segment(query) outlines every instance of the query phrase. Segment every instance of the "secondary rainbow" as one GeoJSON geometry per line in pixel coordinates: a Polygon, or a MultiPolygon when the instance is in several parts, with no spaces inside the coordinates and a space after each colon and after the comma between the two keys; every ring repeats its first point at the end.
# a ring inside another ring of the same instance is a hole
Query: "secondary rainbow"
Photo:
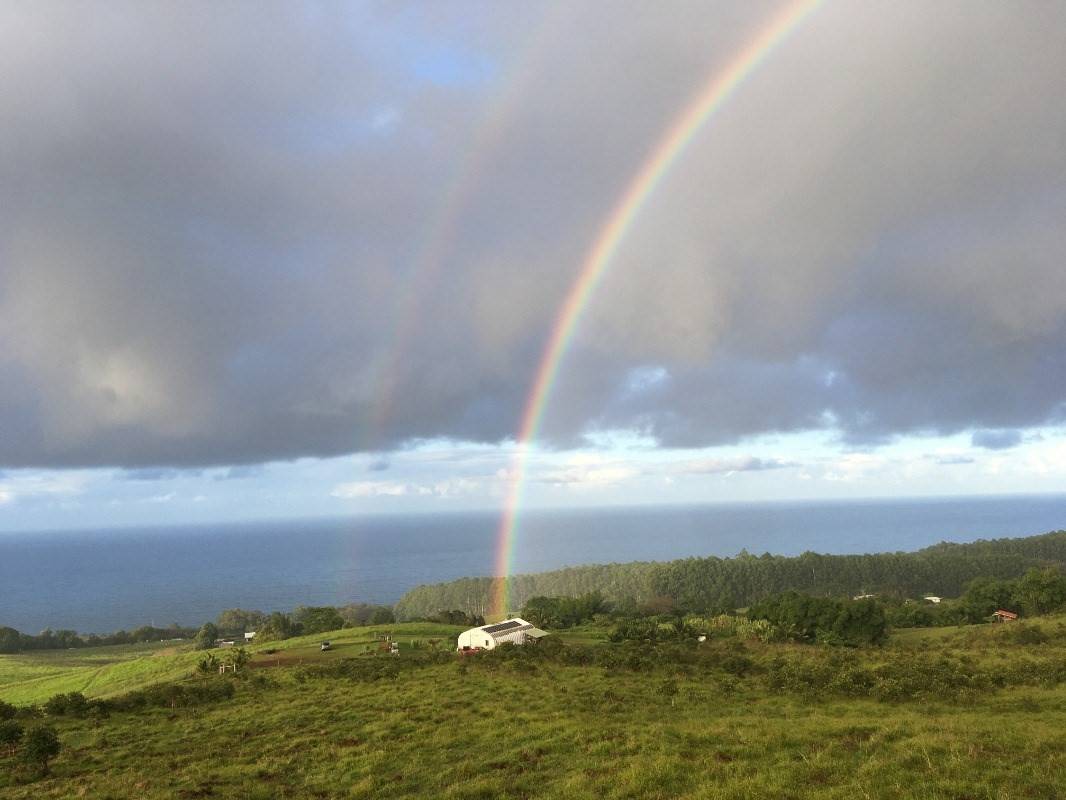
{"type": "Polygon", "coordinates": [[[519,512],[526,476],[530,448],[541,422],[562,362],[584,310],[607,270],[626,233],[663,178],[701,129],[760,65],[824,0],[801,0],[787,5],[724,70],[715,74],[665,133],[612,210],[583,262],[577,277],[556,314],[549,338],[545,346],[522,417],[509,478],[509,485],[497,537],[496,565],[490,612],[498,615],[508,612],[508,586],[519,512]]]}

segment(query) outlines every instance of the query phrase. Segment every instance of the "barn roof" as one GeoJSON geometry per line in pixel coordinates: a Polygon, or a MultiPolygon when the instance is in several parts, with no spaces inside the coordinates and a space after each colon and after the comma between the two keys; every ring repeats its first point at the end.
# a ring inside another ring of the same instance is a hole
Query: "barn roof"
{"type": "Polygon", "coordinates": [[[481,627],[485,633],[492,634],[500,633],[527,625],[524,621],[511,619],[505,622],[481,627]]]}

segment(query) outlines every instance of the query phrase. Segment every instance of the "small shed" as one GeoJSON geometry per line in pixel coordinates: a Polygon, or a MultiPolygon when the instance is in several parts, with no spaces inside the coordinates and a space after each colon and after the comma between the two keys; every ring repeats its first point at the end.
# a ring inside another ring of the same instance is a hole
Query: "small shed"
{"type": "Polygon", "coordinates": [[[246,642],[254,639],[256,635],[256,631],[246,631],[244,634],[244,638],[246,642]]]}
{"type": "Polygon", "coordinates": [[[534,642],[549,633],[537,628],[530,623],[520,618],[514,618],[504,622],[472,628],[459,635],[457,648],[459,651],[490,650],[501,644],[510,643],[521,645],[534,642]]]}
{"type": "Polygon", "coordinates": [[[1018,619],[1018,614],[1007,610],[999,609],[992,614],[993,622],[1010,622],[1018,619]]]}
{"type": "Polygon", "coordinates": [[[923,597],[924,601],[934,604],[940,604],[942,600],[940,596],[928,595],[923,597]]]}

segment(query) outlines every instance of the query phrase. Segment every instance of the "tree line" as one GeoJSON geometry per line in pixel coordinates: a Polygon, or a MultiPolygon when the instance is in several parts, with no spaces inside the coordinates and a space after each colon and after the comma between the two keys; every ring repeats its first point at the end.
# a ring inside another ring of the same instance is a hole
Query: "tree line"
{"type": "Polygon", "coordinates": [[[55,630],[47,629],[37,635],[26,634],[10,627],[0,627],[0,654],[10,654],[33,650],[49,650],[129,644],[175,639],[191,638],[196,632],[196,628],[185,628],[175,624],[164,628],[144,626],[129,632],[121,630],[111,634],[103,635],[92,634],[82,635],[72,630],[55,630]]]}
{"type": "MultiPolygon", "coordinates": [[[[597,591],[611,602],[653,603],[658,597],[696,613],[713,614],[749,606],[771,595],[791,590],[815,596],[850,596],[871,594],[902,599],[930,594],[958,598],[973,579],[1016,580],[1032,568],[1066,565],[1066,530],[1036,536],[985,540],[965,544],[943,543],[916,551],[853,555],[830,555],[807,552],[799,556],[754,555],[744,551],[732,558],[711,557],[682,559],[668,562],[640,562],[585,566],[511,577],[508,588],[511,610],[516,610],[536,596],[576,597],[597,591]]],[[[398,620],[425,618],[448,608],[484,616],[490,605],[499,578],[481,577],[417,587],[409,592],[394,606],[398,620]]]]}

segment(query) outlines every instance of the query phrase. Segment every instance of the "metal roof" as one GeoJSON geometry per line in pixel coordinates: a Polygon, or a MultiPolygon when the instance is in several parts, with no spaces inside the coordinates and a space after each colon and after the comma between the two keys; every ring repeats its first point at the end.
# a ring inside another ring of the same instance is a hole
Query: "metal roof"
{"type": "Polygon", "coordinates": [[[509,621],[497,624],[482,627],[481,630],[489,634],[494,634],[504,632],[516,628],[522,627],[525,623],[514,620],[509,620],[509,621]]]}

